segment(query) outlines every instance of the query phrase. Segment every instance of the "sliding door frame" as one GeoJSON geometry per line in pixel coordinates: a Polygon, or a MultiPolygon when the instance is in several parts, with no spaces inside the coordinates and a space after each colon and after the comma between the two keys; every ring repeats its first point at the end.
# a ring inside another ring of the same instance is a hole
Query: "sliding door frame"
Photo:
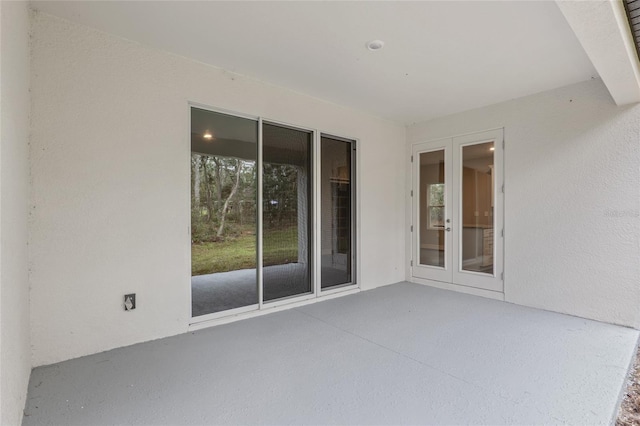
{"type": "Polygon", "coordinates": [[[262,136],[263,123],[285,128],[311,133],[311,146],[309,151],[311,164],[310,171],[312,175],[309,198],[311,199],[311,210],[308,214],[308,220],[313,220],[319,207],[316,203],[316,182],[318,178],[316,171],[315,141],[318,134],[317,129],[300,126],[281,121],[264,118],[260,118],[258,143],[259,147],[260,177],[259,185],[260,205],[259,217],[260,231],[260,276],[259,280],[260,308],[261,310],[270,308],[308,300],[318,297],[317,286],[315,281],[315,277],[317,265],[317,260],[315,250],[316,238],[315,224],[310,228],[311,232],[309,236],[309,247],[312,251],[311,257],[309,255],[310,267],[311,292],[282,298],[271,301],[263,301],[263,260],[262,255],[263,248],[262,244],[263,218],[263,190],[262,185],[263,161],[263,134],[262,136]]]}
{"type": "MultiPolygon", "coordinates": [[[[260,204],[256,206],[256,260],[257,276],[256,283],[258,287],[258,302],[250,305],[240,307],[193,317],[192,307],[191,272],[191,259],[192,253],[190,247],[189,254],[189,295],[188,302],[189,324],[194,324],[247,313],[255,312],[261,310],[261,268],[258,267],[261,261],[258,253],[261,248],[261,239],[259,214],[260,204]]],[[[191,147],[191,114],[192,108],[196,108],[207,111],[255,121],[258,127],[258,137],[256,167],[258,178],[256,185],[258,185],[256,201],[257,203],[261,196],[260,178],[261,162],[261,135],[262,131],[261,124],[261,117],[253,115],[240,113],[235,111],[219,108],[215,108],[205,104],[194,102],[187,102],[187,124],[188,133],[187,146],[191,147]]],[[[188,231],[189,244],[191,245],[192,237],[192,224],[189,220],[188,231]]],[[[189,201],[189,211],[191,206],[189,201]]]]}
{"type": "MultiPolygon", "coordinates": [[[[258,144],[256,181],[257,187],[257,207],[256,211],[257,219],[257,245],[256,249],[257,263],[258,305],[258,311],[264,308],[263,265],[264,262],[263,255],[263,196],[263,120],[260,116],[258,119],[258,144]]],[[[224,314],[224,310],[220,313],[224,314]]]]}
{"type": "MultiPolygon", "coordinates": [[[[316,283],[320,295],[327,295],[341,292],[347,290],[359,288],[359,262],[357,262],[357,258],[359,243],[357,239],[360,235],[358,218],[359,204],[357,187],[359,182],[358,175],[359,170],[356,166],[359,152],[358,146],[360,142],[356,139],[351,139],[334,135],[327,132],[322,132],[318,134],[317,153],[317,157],[319,160],[316,165],[319,169],[317,172],[317,186],[316,191],[317,195],[316,202],[318,206],[321,206],[321,138],[325,137],[350,144],[351,154],[351,158],[350,165],[351,169],[350,178],[352,181],[350,185],[351,212],[350,216],[351,224],[351,253],[350,257],[351,265],[351,282],[333,286],[325,290],[322,289],[321,284],[320,267],[319,269],[316,283]]],[[[318,244],[316,248],[317,261],[320,266],[321,264],[322,249],[321,244],[321,238],[318,238],[318,244]]],[[[316,224],[318,228],[318,236],[321,232],[321,209],[317,208],[316,224]]]]}
{"type": "MultiPolygon", "coordinates": [[[[191,109],[196,108],[212,112],[256,121],[258,126],[258,136],[256,168],[256,204],[256,260],[258,295],[258,303],[246,306],[194,317],[192,315],[192,302],[191,285],[189,280],[189,296],[188,300],[189,326],[199,326],[209,322],[213,324],[226,322],[237,316],[248,317],[258,315],[275,308],[280,308],[286,305],[296,306],[311,303],[324,297],[333,297],[343,293],[349,294],[359,290],[360,263],[358,257],[360,242],[360,227],[358,218],[360,201],[360,192],[357,187],[359,180],[359,139],[334,136],[334,132],[323,132],[316,128],[312,128],[268,118],[210,106],[205,104],[188,101],[187,108],[188,147],[190,145],[191,123],[191,109]],[[312,180],[310,187],[311,210],[308,215],[313,224],[310,228],[309,247],[313,253],[309,256],[310,266],[311,292],[264,302],[263,249],[263,123],[311,133],[311,147],[310,151],[312,180]],[[322,135],[335,139],[351,143],[353,149],[351,157],[352,177],[354,183],[351,187],[352,210],[351,214],[352,228],[351,232],[352,242],[352,282],[322,291],[321,286],[321,193],[320,189],[321,157],[321,139],[322,135]]],[[[189,278],[191,278],[191,250],[189,256],[189,278]]],[[[191,223],[188,225],[188,238],[191,243],[191,223]]]]}

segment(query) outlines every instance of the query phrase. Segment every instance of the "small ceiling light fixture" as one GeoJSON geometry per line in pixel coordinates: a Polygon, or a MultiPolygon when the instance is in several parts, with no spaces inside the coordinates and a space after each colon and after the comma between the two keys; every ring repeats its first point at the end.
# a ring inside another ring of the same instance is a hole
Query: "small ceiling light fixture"
{"type": "Polygon", "coordinates": [[[495,150],[495,146],[494,148],[493,146],[489,148],[490,151],[494,151],[495,150]]]}
{"type": "Polygon", "coordinates": [[[367,43],[366,46],[368,50],[373,51],[381,50],[384,46],[384,41],[380,40],[372,40],[367,43]]]}
{"type": "Polygon", "coordinates": [[[207,140],[211,140],[213,137],[213,135],[208,131],[207,131],[203,134],[203,138],[207,140]]]}

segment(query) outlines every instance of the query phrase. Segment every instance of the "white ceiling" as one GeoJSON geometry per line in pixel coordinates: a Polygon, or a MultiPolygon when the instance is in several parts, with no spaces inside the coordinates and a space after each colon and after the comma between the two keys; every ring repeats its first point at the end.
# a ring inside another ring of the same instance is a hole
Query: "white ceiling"
{"type": "Polygon", "coordinates": [[[519,2],[270,2],[109,1],[105,2],[79,1],[64,2],[44,1],[32,3],[37,9],[148,45],[262,80],[338,104],[350,107],[405,124],[479,107],[597,77],[597,73],[554,1],[519,2]],[[367,51],[365,43],[374,39],[385,40],[385,48],[375,52],[367,51]]]}

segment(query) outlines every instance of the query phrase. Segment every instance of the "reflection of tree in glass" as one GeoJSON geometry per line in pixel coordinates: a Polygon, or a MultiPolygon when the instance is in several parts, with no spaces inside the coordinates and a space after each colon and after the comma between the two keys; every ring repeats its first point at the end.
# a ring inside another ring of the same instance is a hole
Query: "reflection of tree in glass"
{"type": "Polygon", "coordinates": [[[241,225],[245,222],[253,221],[255,217],[255,173],[254,162],[232,158],[193,154],[191,158],[191,198],[192,238],[194,242],[213,241],[221,240],[230,232],[237,232],[236,225],[241,225]]]}
{"type": "MultiPolygon", "coordinates": [[[[229,157],[191,154],[191,199],[192,275],[200,275],[256,267],[256,225],[257,173],[255,162],[229,157]]],[[[298,258],[298,185],[305,185],[299,166],[265,163],[263,176],[264,222],[264,234],[263,261],[265,266],[296,262],[298,258]]]]}
{"type": "Polygon", "coordinates": [[[265,163],[263,167],[263,218],[265,225],[265,229],[284,228],[291,226],[295,226],[297,222],[298,196],[298,169],[294,166],[265,163]]]}

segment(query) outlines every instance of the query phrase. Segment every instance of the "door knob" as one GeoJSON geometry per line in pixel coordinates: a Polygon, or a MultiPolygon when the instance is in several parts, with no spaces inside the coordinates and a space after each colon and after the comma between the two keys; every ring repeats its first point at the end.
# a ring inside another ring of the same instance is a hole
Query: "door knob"
{"type": "Polygon", "coordinates": [[[446,231],[448,232],[452,229],[449,227],[445,228],[446,231]]]}

